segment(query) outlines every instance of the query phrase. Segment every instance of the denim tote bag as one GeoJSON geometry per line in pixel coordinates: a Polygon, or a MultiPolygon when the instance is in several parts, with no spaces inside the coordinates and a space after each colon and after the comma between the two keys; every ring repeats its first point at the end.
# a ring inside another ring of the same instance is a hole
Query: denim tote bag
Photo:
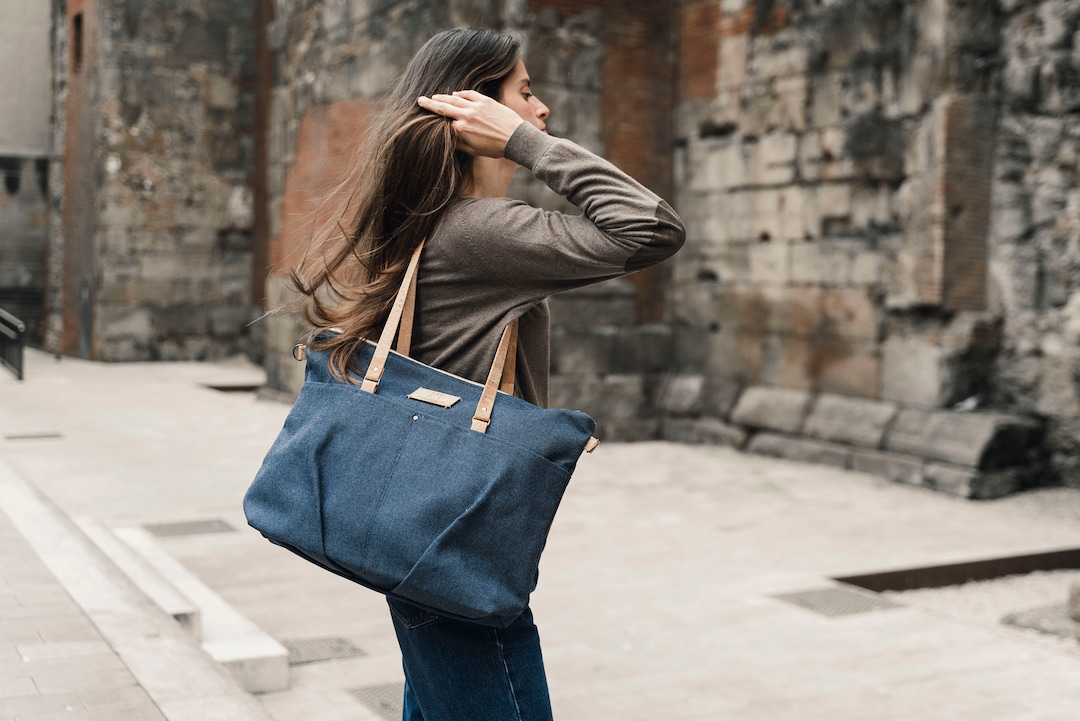
{"type": "Polygon", "coordinates": [[[328,570],[381,593],[452,618],[505,628],[524,611],[537,581],[539,559],[558,506],[581,453],[594,447],[595,421],[580,411],[540,408],[512,395],[517,322],[506,327],[485,385],[477,384],[407,358],[416,275],[422,244],[414,254],[378,344],[363,343],[351,366],[364,372],[344,382],[330,373],[328,351],[306,349],[305,379],[300,394],[243,500],[247,521],[271,541],[328,570]],[[389,349],[396,335],[398,353],[389,349]]]}

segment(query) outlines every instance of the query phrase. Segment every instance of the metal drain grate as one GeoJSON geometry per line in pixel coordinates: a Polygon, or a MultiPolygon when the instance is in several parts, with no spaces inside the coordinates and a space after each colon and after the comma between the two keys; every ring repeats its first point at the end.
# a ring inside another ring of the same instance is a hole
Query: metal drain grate
{"type": "Polygon", "coordinates": [[[144,528],[152,534],[159,537],[204,534],[236,531],[230,524],[218,519],[159,524],[145,524],[144,528]]]}
{"type": "Polygon", "coordinates": [[[297,665],[366,655],[364,651],[360,649],[344,638],[313,638],[281,641],[289,652],[289,665],[297,665]]]}
{"type": "Polygon", "coordinates": [[[399,721],[402,717],[404,687],[403,684],[387,684],[382,685],[349,689],[348,693],[375,713],[379,717],[388,721],[399,721]]]}
{"type": "Polygon", "coordinates": [[[872,593],[841,587],[828,587],[830,588],[813,589],[800,592],[772,595],[773,598],[792,604],[826,617],[837,617],[864,613],[901,607],[898,604],[872,593]]]}

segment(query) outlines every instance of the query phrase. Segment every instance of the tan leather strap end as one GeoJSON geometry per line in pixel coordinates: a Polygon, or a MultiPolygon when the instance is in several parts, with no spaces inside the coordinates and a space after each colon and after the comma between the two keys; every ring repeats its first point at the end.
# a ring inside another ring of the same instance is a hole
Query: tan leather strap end
{"type": "MultiPolygon", "coordinates": [[[[422,241],[412,255],[404,278],[379,339],[371,362],[367,370],[361,388],[366,391],[374,393],[381,379],[389,355],[392,342],[397,334],[406,306],[415,289],[416,276],[423,245],[422,241]]],[[[411,339],[411,321],[410,328],[403,338],[406,349],[411,339]]]]}
{"type": "Polygon", "coordinates": [[[500,385],[505,383],[505,372],[507,368],[507,357],[512,343],[516,343],[517,321],[508,324],[504,330],[482,394],[473,417],[472,429],[485,434],[490,422],[493,408],[500,385]]]}
{"type": "Polygon", "coordinates": [[[596,449],[600,442],[598,438],[591,436],[584,447],[584,452],[592,453],[596,449]]]}
{"type": "Polygon", "coordinates": [[[500,390],[507,395],[513,395],[515,390],[516,370],[516,363],[518,332],[518,320],[514,320],[508,327],[510,335],[510,339],[500,384],[500,390]]]}

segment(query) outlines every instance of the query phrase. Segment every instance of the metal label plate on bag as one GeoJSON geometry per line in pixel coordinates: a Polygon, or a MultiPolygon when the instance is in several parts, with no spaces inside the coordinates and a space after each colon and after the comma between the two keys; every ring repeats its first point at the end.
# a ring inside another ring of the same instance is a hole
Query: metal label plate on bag
{"type": "Polygon", "coordinates": [[[408,398],[420,401],[445,408],[450,408],[462,399],[459,397],[429,389],[421,387],[408,395],[408,398]]]}

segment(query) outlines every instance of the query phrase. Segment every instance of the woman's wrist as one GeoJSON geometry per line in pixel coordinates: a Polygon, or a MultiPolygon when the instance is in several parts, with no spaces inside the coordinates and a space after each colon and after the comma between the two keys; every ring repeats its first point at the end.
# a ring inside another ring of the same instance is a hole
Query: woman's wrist
{"type": "Polygon", "coordinates": [[[504,150],[504,156],[521,166],[532,170],[543,155],[558,139],[551,136],[527,122],[522,122],[517,127],[506,143],[504,150]]]}

